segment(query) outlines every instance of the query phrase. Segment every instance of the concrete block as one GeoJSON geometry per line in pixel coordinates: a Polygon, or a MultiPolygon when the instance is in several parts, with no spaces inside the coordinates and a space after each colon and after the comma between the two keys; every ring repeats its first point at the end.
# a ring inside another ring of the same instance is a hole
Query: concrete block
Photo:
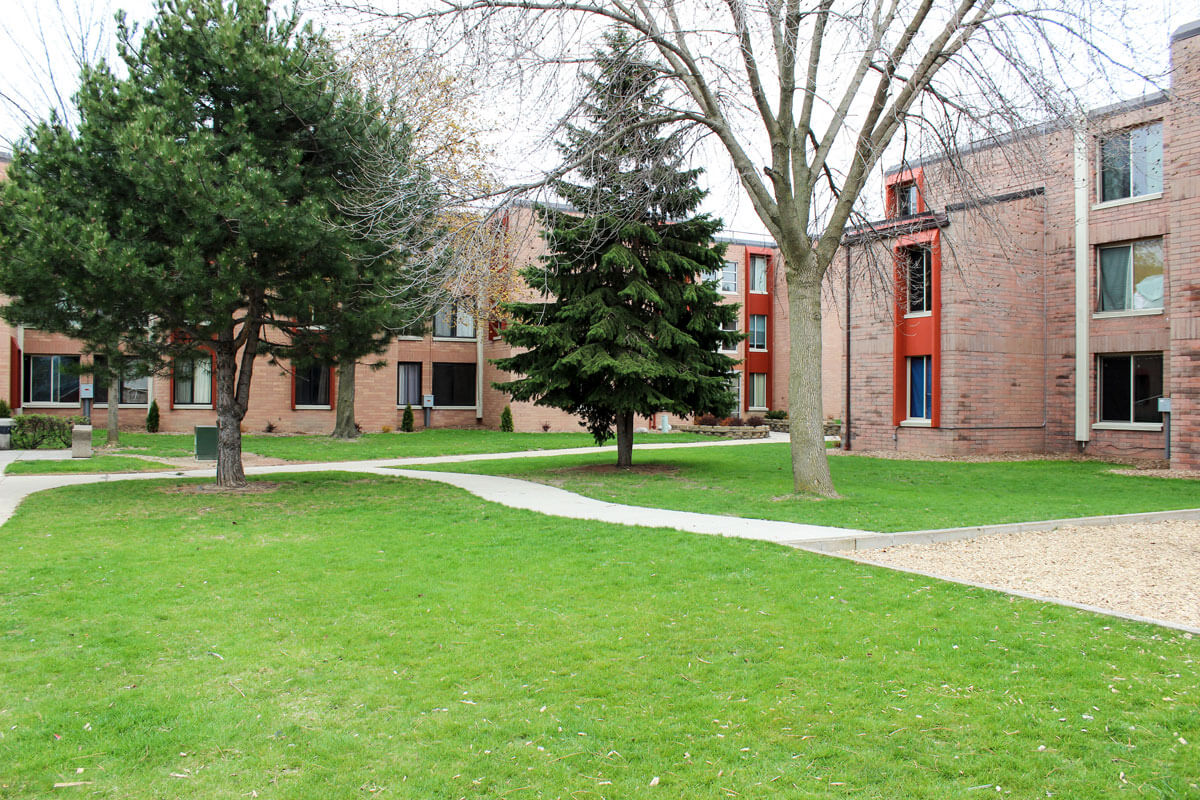
{"type": "Polygon", "coordinates": [[[72,429],[72,458],[89,458],[93,455],[92,440],[92,425],[75,425],[72,429]]]}

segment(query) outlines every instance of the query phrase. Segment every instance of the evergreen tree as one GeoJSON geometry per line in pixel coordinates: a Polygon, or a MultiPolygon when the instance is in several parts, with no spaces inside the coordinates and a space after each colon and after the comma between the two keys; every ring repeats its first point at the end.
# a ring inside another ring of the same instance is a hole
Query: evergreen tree
{"type": "Polygon", "coordinates": [[[0,208],[0,290],[12,297],[15,310],[34,303],[59,303],[84,315],[98,308],[106,315],[104,331],[117,332],[121,352],[148,362],[211,355],[215,365],[218,442],[217,483],[226,486],[243,486],[240,424],[246,412],[256,356],[281,344],[264,330],[320,322],[313,312],[327,306],[331,286],[349,286],[365,264],[388,258],[388,247],[355,234],[340,217],[339,200],[356,169],[356,157],[374,136],[387,135],[369,103],[341,77],[329,45],[292,11],[275,16],[268,0],[162,0],[154,21],[140,32],[119,19],[119,52],[128,76],[120,77],[105,64],[84,71],[77,99],[80,123],[74,132],[53,120],[38,126],[16,150],[0,208]]]}
{"type": "Polygon", "coordinates": [[[523,376],[496,386],[515,397],[579,414],[598,444],[617,434],[618,466],[631,466],[634,416],[666,411],[680,414],[723,411],[733,403],[727,380],[735,361],[716,351],[736,344],[741,336],[720,327],[737,319],[737,305],[723,305],[713,283],[702,278],[722,267],[723,248],[712,241],[722,222],[705,215],[692,216],[705,194],[697,185],[700,170],[685,168],[679,132],[661,120],[655,70],[623,30],[605,35],[606,48],[596,54],[599,72],[589,77],[589,100],[584,109],[587,126],[569,126],[566,140],[558,146],[569,163],[576,163],[581,183],[557,182],[555,190],[578,214],[539,208],[549,252],[542,265],[528,268],[521,275],[546,301],[509,303],[510,323],[501,333],[507,343],[526,350],[495,362],[501,369],[523,376]]]}

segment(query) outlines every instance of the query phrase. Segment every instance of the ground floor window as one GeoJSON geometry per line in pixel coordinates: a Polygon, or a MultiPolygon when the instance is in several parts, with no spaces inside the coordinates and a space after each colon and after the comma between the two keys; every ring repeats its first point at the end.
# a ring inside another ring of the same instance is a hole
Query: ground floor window
{"type": "Polygon", "coordinates": [[[434,405],[439,406],[449,406],[474,407],[476,402],[476,366],[474,362],[465,363],[435,362],[432,366],[434,405]]]}
{"type": "Polygon", "coordinates": [[[729,378],[729,389],[734,399],[732,407],[728,411],[728,416],[740,416],[742,405],[742,393],[741,372],[733,372],[729,378]]]}
{"type": "Polygon", "coordinates": [[[1158,423],[1163,420],[1157,408],[1157,400],[1162,396],[1163,382],[1163,360],[1161,352],[1156,354],[1106,355],[1098,356],[1097,374],[1098,386],[1098,409],[1100,422],[1135,423],[1158,423]]]}
{"type": "Polygon", "coordinates": [[[422,403],[421,384],[421,378],[422,366],[421,362],[399,362],[398,367],[397,390],[397,405],[401,406],[410,405],[416,407],[420,407],[422,403]]]}
{"type": "Polygon", "coordinates": [[[331,370],[329,366],[318,362],[303,366],[296,366],[294,371],[295,391],[295,407],[330,407],[330,388],[331,370]]]}
{"type": "Polygon", "coordinates": [[[78,371],[80,360],[79,355],[25,355],[24,360],[24,382],[23,401],[27,403],[79,403],[79,376],[78,371]]]}
{"type": "Polygon", "coordinates": [[[931,420],[932,398],[932,356],[916,356],[907,358],[908,366],[908,420],[931,420]]]}
{"type": "Polygon", "coordinates": [[[749,390],[749,408],[752,410],[765,410],[767,407],[766,390],[766,373],[750,373],[749,390]]]}
{"type": "Polygon", "coordinates": [[[212,356],[202,356],[197,358],[183,358],[175,360],[172,371],[173,405],[212,405],[212,356]]]}
{"type": "MultiPolygon", "coordinates": [[[[119,382],[119,405],[146,405],[149,401],[150,380],[147,376],[136,377],[122,376],[119,382]]],[[[106,405],[109,401],[109,381],[105,371],[106,359],[102,356],[93,356],[93,364],[94,402],[98,405],[106,405]]]]}

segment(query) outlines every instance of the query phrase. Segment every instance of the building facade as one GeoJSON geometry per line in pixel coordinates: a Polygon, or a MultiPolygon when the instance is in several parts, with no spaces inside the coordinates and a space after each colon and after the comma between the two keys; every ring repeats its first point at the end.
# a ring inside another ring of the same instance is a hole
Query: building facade
{"type": "Polygon", "coordinates": [[[827,407],[845,411],[848,394],[852,448],[935,454],[993,453],[1019,451],[1169,459],[1174,467],[1200,469],[1200,85],[1200,22],[1176,30],[1171,42],[1172,80],[1170,91],[1096,111],[1078,125],[1041,128],[1006,143],[973,147],[950,159],[932,159],[889,171],[885,180],[887,218],[847,235],[844,262],[831,274],[826,299],[845,336],[845,270],[851,274],[850,358],[839,343],[827,341],[827,362],[851,366],[849,386],[836,369],[825,374],[838,390],[827,394],[827,407]]]}

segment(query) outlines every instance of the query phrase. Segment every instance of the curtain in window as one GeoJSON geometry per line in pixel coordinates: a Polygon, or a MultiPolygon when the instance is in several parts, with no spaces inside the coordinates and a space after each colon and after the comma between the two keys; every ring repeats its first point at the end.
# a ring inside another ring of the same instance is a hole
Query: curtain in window
{"type": "Polygon", "coordinates": [[[1130,247],[1116,247],[1100,249],[1100,311],[1125,310],[1131,308],[1130,287],[1130,247]]]}
{"type": "Polygon", "coordinates": [[[421,370],[422,364],[418,362],[400,362],[398,366],[397,405],[410,405],[419,407],[421,403],[421,370]]]}

